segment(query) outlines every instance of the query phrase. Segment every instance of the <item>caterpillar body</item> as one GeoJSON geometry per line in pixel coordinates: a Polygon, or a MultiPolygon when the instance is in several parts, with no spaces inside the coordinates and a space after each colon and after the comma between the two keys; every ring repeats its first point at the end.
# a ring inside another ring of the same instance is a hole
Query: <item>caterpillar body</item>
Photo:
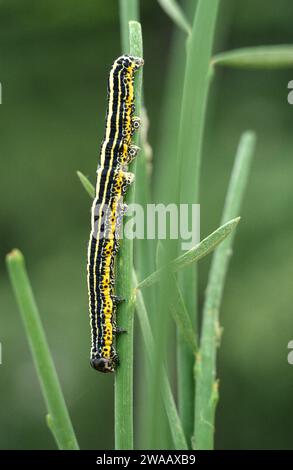
{"type": "Polygon", "coordinates": [[[128,187],[133,181],[134,175],[126,170],[126,167],[135,157],[140,148],[132,144],[132,137],[135,130],[139,128],[140,119],[135,116],[134,73],[143,65],[143,59],[126,55],[123,55],[114,61],[110,71],[108,82],[108,105],[106,117],[105,135],[101,145],[100,156],[100,165],[97,171],[96,193],[91,212],[91,231],[88,249],[87,276],[89,299],[89,308],[91,332],[91,345],[90,362],[93,368],[102,372],[113,372],[119,362],[114,343],[115,335],[123,330],[116,327],[116,307],[120,300],[114,293],[115,275],[115,256],[119,248],[118,235],[122,217],[127,208],[122,199],[128,187]]]}

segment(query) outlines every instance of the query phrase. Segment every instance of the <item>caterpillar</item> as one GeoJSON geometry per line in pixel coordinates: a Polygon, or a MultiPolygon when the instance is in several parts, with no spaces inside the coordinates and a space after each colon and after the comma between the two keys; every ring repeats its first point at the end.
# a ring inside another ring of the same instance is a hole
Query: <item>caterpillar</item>
{"type": "Polygon", "coordinates": [[[91,342],[90,363],[93,368],[101,372],[114,372],[119,360],[114,344],[115,335],[125,330],[116,326],[116,311],[118,303],[122,300],[114,293],[115,281],[115,256],[119,248],[118,235],[123,215],[126,211],[127,207],[122,201],[127,188],[133,181],[134,175],[126,170],[127,165],[133,160],[140,148],[132,144],[132,135],[140,125],[140,119],[135,116],[134,77],[135,73],[143,64],[143,59],[127,55],[123,55],[114,61],[110,71],[108,82],[108,103],[104,138],[101,145],[100,154],[100,164],[97,171],[96,191],[91,211],[91,231],[88,249],[87,274],[91,336],[91,342]]]}

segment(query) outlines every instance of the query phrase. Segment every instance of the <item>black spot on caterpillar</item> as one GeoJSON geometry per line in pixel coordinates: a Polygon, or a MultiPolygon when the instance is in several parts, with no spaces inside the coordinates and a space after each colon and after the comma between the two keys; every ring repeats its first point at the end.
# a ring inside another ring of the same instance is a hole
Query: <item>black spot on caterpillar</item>
{"type": "Polygon", "coordinates": [[[108,82],[108,103],[105,133],[100,152],[100,165],[97,172],[96,194],[93,202],[91,216],[91,233],[88,248],[87,276],[88,284],[91,333],[91,345],[90,362],[93,368],[102,372],[113,372],[119,361],[114,345],[114,336],[123,330],[116,326],[116,307],[120,300],[114,293],[115,277],[114,267],[116,254],[119,248],[117,232],[121,224],[121,219],[126,210],[125,205],[121,201],[125,192],[134,179],[134,174],[125,171],[125,167],[135,158],[139,148],[131,143],[133,133],[139,126],[140,122],[139,118],[134,116],[135,109],[134,84],[134,74],[143,64],[143,59],[125,55],[115,60],[110,71],[108,82]]]}

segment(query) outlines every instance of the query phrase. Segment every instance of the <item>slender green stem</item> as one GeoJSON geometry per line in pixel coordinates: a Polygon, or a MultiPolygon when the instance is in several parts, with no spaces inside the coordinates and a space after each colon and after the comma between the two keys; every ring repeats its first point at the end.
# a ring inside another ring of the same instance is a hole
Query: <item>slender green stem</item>
{"type": "MultiPolygon", "coordinates": [[[[119,255],[117,262],[117,292],[126,299],[120,306],[117,313],[119,325],[127,330],[127,334],[121,335],[117,341],[117,349],[121,363],[115,374],[115,449],[133,449],[133,344],[134,310],[135,304],[132,298],[133,240],[125,238],[121,242],[119,255]]],[[[130,54],[134,56],[143,57],[141,24],[132,20],[129,24],[130,54]]],[[[140,116],[141,101],[142,71],[138,71],[136,75],[135,84],[136,114],[140,116]]],[[[135,195],[135,186],[133,185],[128,191],[125,200],[126,203],[133,203],[135,195]]],[[[130,170],[135,174],[136,161],[131,164],[130,170]]],[[[133,143],[137,143],[139,137],[136,135],[133,143]]]]}
{"type": "MultiPolygon", "coordinates": [[[[186,31],[191,28],[188,24],[188,28],[174,28],[171,48],[172,52],[163,89],[164,96],[160,123],[159,142],[159,146],[156,150],[155,169],[153,176],[154,198],[162,203],[167,204],[171,202],[179,205],[179,186],[180,162],[177,157],[178,137],[178,117],[180,114],[182,94],[182,86],[177,85],[183,83],[185,64],[185,55],[186,31]],[[174,185],[170,186],[170,181],[174,181],[174,185]]],[[[157,304],[155,309],[148,308],[151,318],[152,325],[154,329],[154,333],[156,332],[155,325],[158,309],[160,307],[160,319],[165,313],[170,314],[170,310],[173,316],[180,335],[182,332],[182,322],[178,321],[182,313],[188,315],[187,308],[182,308],[182,301],[183,297],[176,296],[176,304],[171,300],[169,294],[171,291],[175,293],[172,287],[172,281],[176,282],[174,276],[170,276],[169,283],[169,290],[164,289],[164,283],[161,282],[157,290],[151,289],[144,291],[144,297],[147,301],[147,295],[148,291],[154,299],[154,291],[158,293],[157,300],[157,304]],[[169,299],[167,305],[165,298],[169,299]],[[163,298],[163,303],[158,303],[163,298]],[[169,311],[166,312],[168,305],[169,311]]],[[[190,319],[188,333],[195,340],[194,332],[190,319]]],[[[171,332],[172,324],[167,328],[171,332]]],[[[152,374],[152,381],[157,380],[152,374]]],[[[154,271],[152,270],[147,273],[148,275],[154,271]]],[[[186,334],[183,340],[186,341],[186,334]]],[[[162,331],[161,326],[158,331],[162,331]]],[[[158,416],[157,420],[162,419],[158,416]]],[[[139,278],[140,281],[145,278],[139,278]]],[[[167,5],[166,1],[163,5],[167,5]]]]}
{"type": "Polygon", "coordinates": [[[10,278],[19,307],[28,340],[43,394],[49,414],[47,421],[59,448],[63,450],[79,450],[78,445],[71,422],[53,361],[34,297],[29,279],[26,271],[24,258],[22,254],[19,250],[14,250],[6,257],[7,266],[10,278]]]}
{"type": "MultiPolygon", "coordinates": [[[[214,254],[210,271],[203,311],[203,322],[200,345],[200,349],[197,355],[195,370],[196,378],[195,415],[195,429],[193,446],[197,449],[213,449],[215,410],[218,397],[218,384],[216,378],[216,350],[220,338],[219,313],[228,266],[232,251],[234,232],[231,237],[227,238],[217,249],[214,254]]],[[[236,216],[239,212],[246,187],[255,144],[255,136],[251,131],[242,135],[238,149],[226,198],[222,219],[223,224],[228,219],[236,216]]]]}
{"type": "Polygon", "coordinates": [[[166,269],[175,272],[179,271],[187,266],[192,263],[198,261],[208,254],[214,249],[232,232],[239,222],[240,217],[233,219],[221,226],[198,244],[193,248],[177,258],[173,260],[163,268],[156,271],[149,276],[137,285],[137,288],[141,289],[142,288],[148,287],[159,281],[161,277],[163,269],[166,269]]]}
{"type": "MultiPolygon", "coordinates": [[[[170,336],[171,321],[169,305],[166,301],[169,297],[171,286],[169,273],[165,270],[161,270],[162,274],[159,285],[151,291],[156,292],[156,309],[150,320],[153,333],[154,345],[152,356],[151,363],[156,365],[151,375],[150,382],[150,392],[149,405],[152,412],[150,415],[150,429],[151,445],[151,449],[161,448],[165,449],[168,444],[167,437],[166,416],[164,412],[163,402],[160,395],[158,397],[158,391],[164,388],[163,376],[163,370],[168,363],[166,354],[168,349],[167,347],[170,336]]],[[[168,239],[164,241],[164,249],[161,241],[157,242],[156,257],[156,266],[158,270],[166,265],[167,261],[176,258],[176,246],[173,241],[168,239]]]]}
{"type": "MultiPolygon", "coordinates": [[[[201,159],[202,141],[209,82],[208,75],[217,13],[219,0],[198,0],[192,31],[187,43],[187,53],[181,113],[178,150],[178,159],[182,161],[180,203],[199,203],[199,180],[201,159]]],[[[194,381],[193,374],[193,357],[185,343],[180,341],[178,352],[178,385],[179,409],[186,435],[190,440],[193,427],[194,381]]],[[[183,295],[197,336],[197,275],[196,266],[192,266],[178,276],[183,295]]]]}
{"type": "Polygon", "coordinates": [[[156,170],[152,176],[154,188],[154,199],[164,203],[174,202],[179,204],[179,198],[178,194],[179,184],[178,177],[180,169],[180,162],[177,157],[178,137],[178,117],[180,112],[182,93],[182,87],[178,86],[183,80],[183,74],[185,63],[184,45],[186,41],[186,35],[180,30],[176,29],[173,34],[171,46],[172,54],[170,54],[168,66],[166,73],[166,82],[163,88],[163,101],[159,120],[160,124],[160,131],[158,134],[158,143],[156,151],[156,170]],[[173,180],[175,187],[170,188],[169,180],[173,180]]]}
{"type": "Polygon", "coordinates": [[[119,0],[119,8],[120,24],[121,42],[122,50],[124,54],[128,53],[130,50],[129,26],[129,21],[139,21],[139,13],[138,0],[119,0]]]}
{"type": "MultiPolygon", "coordinates": [[[[163,368],[163,386],[162,391],[164,404],[167,415],[172,436],[174,443],[176,449],[188,449],[181,423],[178,414],[172,392],[165,368],[163,368]]],[[[147,352],[151,367],[155,367],[155,365],[151,363],[154,356],[154,341],[143,297],[141,292],[137,289],[136,294],[136,305],[137,313],[145,346],[147,352]]],[[[137,285],[137,280],[135,272],[133,270],[133,281],[134,285],[137,285]]]]}

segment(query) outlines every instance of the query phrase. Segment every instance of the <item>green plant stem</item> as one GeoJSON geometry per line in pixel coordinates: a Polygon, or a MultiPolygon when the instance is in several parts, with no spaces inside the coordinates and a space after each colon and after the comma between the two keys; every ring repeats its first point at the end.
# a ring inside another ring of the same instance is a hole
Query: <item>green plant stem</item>
{"type": "MultiPolygon", "coordinates": [[[[192,31],[187,43],[187,53],[179,133],[178,158],[182,163],[180,201],[182,203],[199,203],[199,183],[202,142],[209,83],[208,75],[217,13],[219,0],[198,0],[192,31]]],[[[186,345],[179,338],[178,359],[178,390],[180,415],[183,422],[183,426],[187,437],[191,438],[193,428],[194,396],[193,357],[186,345]]],[[[196,267],[192,266],[179,276],[179,282],[195,331],[197,337],[197,274],[196,267]]]]}
{"type": "MultiPolygon", "coordinates": [[[[115,448],[120,450],[125,449],[129,450],[133,448],[133,345],[134,311],[135,303],[133,302],[132,295],[133,243],[131,239],[124,238],[121,242],[117,263],[117,293],[125,298],[125,302],[120,305],[117,314],[118,324],[127,330],[127,334],[121,335],[117,341],[117,349],[121,363],[115,374],[115,448]]],[[[129,26],[129,36],[130,48],[129,53],[134,56],[143,57],[142,36],[140,23],[134,21],[130,21],[129,26]]],[[[136,75],[134,91],[136,102],[136,115],[140,117],[141,103],[142,71],[140,69],[136,75]]],[[[135,187],[133,184],[128,191],[125,200],[126,203],[133,203],[135,195],[135,187]]],[[[129,169],[135,174],[136,163],[134,160],[129,169]]],[[[133,140],[136,145],[138,141],[138,133],[133,140]]]]}
{"type": "MultiPolygon", "coordinates": [[[[163,381],[162,379],[163,386],[162,390],[163,400],[169,423],[170,429],[174,443],[176,449],[188,449],[184,434],[171,389],[165,368],[163,368],[163,381]]],[[[148,316],[142,294],[139,290],[136,290],[136,308],[143,338],[151,367],[156,367],[152,362],[154,355],[154,341],[153,336],[148,318],[148,316]]],[[[137,285],[137,278],[135,273],[133,270],[133,281],[134,285],[137,285]]]]}
{"type": "MultiPolygon", "coordinates": [[[[152,356],[151,363],[156,365],[152,372],[150,380],[150,386],[149,405],[152,412],[150,415],[150,429],[149,433],[151,438],[150,447],[152,449],[160,448],[165,449],[168,445],[168,441],[166,441],[167,433],[167,422],[164,408],[162,398],[157,392],[164,388],[163,379],[163,371],[168,362],[166,357],[168,340],[170,336],[171,319],[169,306],[167,300],[171,289],[169,273],[163,269],[159,285],[151,291],[156,292],[156,308],[154,314],[150,320],[153,333],[154,348],[152,350],[152,356]]],[[[174,259],[176,255],[176,246],[172,240],[165,240],[164,245],[159,241],[156,248],[156,264],[157,270],[164,266],[167,262],[167,260],[174,259]]]]}
{"type": "Polygon", "coordinates": [[[6,257],[7,266],[11,282],[20,311],[36,369],[38,377],[49,414],[47,421],[57,443],[59,449],[64,450],[77,450],[79,449],[61,388],[42,324],[34,297],[29,279],[26,271],[24,258],[22,254],[19,250],[14,250],[6,257]]]}
{"type": "Polygon", "coordinates": [[[160,117],[160,131],[158,137],[159,141],[157,146],[156,155],[156,170],[152,176],[154,188],[154,199],[168,204],[171,200],[176,203],[179,203],[178,189],[179,185],[178,178],[180,166],[180,162],[177,157],[178,137],[178,117],[180,112],[182,88],[177,85],[183,82],[183,74],[185,63],[185,56],[182,52],[186,39],[186,35],[180,30],[176,30],[173,34],[171,46],[172,53],[170,55],[166,77],[166,82],[163,88],[163,100],[160,117]],[[176,186],[171,188],[169,182],[172,178],[176,182],[176,186]]]}
{"type": "Polygon", "coordinates": [[[190,264],[198,261],[208,254],[232,232],[237,225],[240,219],[240,217],[233,219],[221,226],[198,244],[193,248],[177,258],[173,260],[163,268],[156,271],[149,276],[137,285],[137,288],[140,289],[150,286],[159,281],[161,277],[163,269],[167,269],[174,273],[184,268],[190,264]]]}
{"type": "MultiPolygon", "coordinates": [[[[216,380],[216,351],[220,338],[219,313],[228,266],[232,251],[234,232],[231,237],[227,238],[217,249],[214,254],[211,265],[203,310],[203,322],[200,345],[200,349],[197,355],[195,368],[196,382],[194,434],[193,446],[198,450],[213,448],[215,412],[218,396],[218,384],[216,380]]],[[[255,144],[255,135],[251,132],[247,132],[241,137],[227,193],[222,219],[222,223],[239,213],[247,182],[255,144]]]]}
{"type": "Polygon", "coordinates": [[[119,6],[120,26],[121,42],[122,50],[124,54],[129,53],[130,49],[129,25],[129,21],[139,21],[139,13],[138,0],[119,0],[119,6]]]}

